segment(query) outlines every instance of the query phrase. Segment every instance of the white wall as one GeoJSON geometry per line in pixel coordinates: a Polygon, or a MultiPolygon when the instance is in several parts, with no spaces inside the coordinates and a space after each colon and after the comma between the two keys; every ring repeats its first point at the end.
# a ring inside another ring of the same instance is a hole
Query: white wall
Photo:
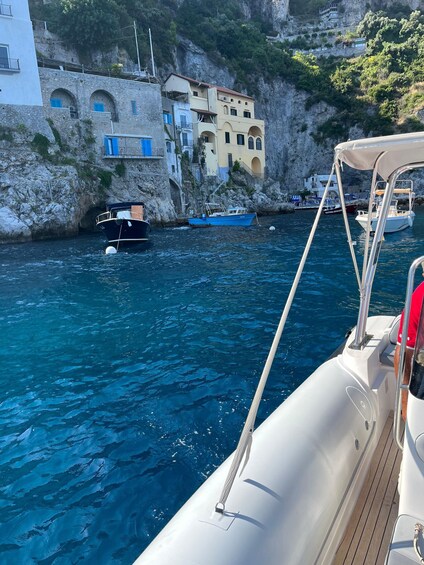
{"type": "Polygon", "coordinates": [[[27,0],[4,0],[3,11],[9,11],[4,7],[10,4],[12,15],[0,15],[0,45],[7,45],[9,49],[9,57],[12,61],[11,67],[16,66],[16,60],[20,61],[18,73],[12,69],[0,68],[0,104],[27,105],[42,106],[42,99],[32,27],[27,0]]]}

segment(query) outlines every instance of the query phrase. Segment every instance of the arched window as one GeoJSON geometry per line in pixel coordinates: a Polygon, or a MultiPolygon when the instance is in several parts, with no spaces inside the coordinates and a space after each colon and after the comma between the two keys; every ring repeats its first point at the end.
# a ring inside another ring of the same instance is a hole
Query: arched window
{"type": "Polygon", "coordinates": [[[256,150],[262,150],[262,142],[261,138],[257,138],[256,141],[256,150]]]}
{"type": "Polygon", "coordinates": [[[249,149],[253,150],[254,148],[254,141],[253,137],[249,137],[248,140],[248,149],[249,149]]]}
{"type": "Polygon", "coordinates": [[[99,113],[103,114],[108,112],[112,121],[117,122],[118,118],[117,114],[116,107],[113,97],[107,92],[102,90],[97,90],[92,93],[90,100],[90,105],[91,109],[94,114],[99,113]]]}
{"type": "Polygon", "coordinates": [[[229,109],[228,111],[228,106],[226,105],[225,104],[223,108],[224,114],[228,115],[229,109]]]}

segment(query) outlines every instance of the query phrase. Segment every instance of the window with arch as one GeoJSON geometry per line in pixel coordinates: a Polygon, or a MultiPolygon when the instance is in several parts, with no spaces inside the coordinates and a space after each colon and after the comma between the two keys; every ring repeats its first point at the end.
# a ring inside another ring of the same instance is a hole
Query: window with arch
{"type": "Polygon", "coordinates": [[[248,149],[249,149],[253,150],[254,148],[254,141],[253,137],[249,137],[248,140],[248,149]]]}
{"type": "Polygon", "coordinates": [[[256,150],[262,150],[262,142],[261,138],[257,138],[256,141],[256,150]]]}
{"type": "Polygon", "coordinates": [[[224,105],[223,110],[225,115],[228,115],[229,111],[228,106],[226,105],[224,105]]]}

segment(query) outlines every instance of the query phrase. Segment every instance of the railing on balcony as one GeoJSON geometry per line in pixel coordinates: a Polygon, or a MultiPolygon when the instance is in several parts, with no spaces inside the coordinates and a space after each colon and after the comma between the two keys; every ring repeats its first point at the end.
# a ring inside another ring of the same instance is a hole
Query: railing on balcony
{"type": "Polygon", "coordinates": [[[185,130],[192,130],[193,128],[193,127],[192,123],[178,123],[176,126],[176,127],[178,131],[185,130]]]}
{"type": "Polygon", "coordinates": [[[239,164],[241,168],[242,169],[251,176],[255,178],[264,179],[265,177],[265,172],[256,172],[254,171],[242,161],[238,161],[239,164]]]}
{"type": "Polygon", "coordinates": [[[119,121],[117,112],[113,111],[101,111],[91,110],[91,115],[93,119],[100,118],[105,118],[113,122],[117,122],[119,121]]]}
{"type": "Polygon", "coordinates": [[[103,158],[108,159],[120,158],[121,159],[159,159],[164,157],[164,149],[160,148],[153,148],[147,155],[141,152],[137,152],[137,148],[132,148],[120,147],[111,154],[103,147],[103,158]]]}
{"type": "Polygon", "coordinates": [[[18,72],[20,71],[19,59],[15,59],[7,57],[0,57],[0,71],[5,70],[7,71],[18,72]]]}
{"type": "Polygon", "coordinates": [[[0,15],[5,16],[12,16],[12,9],[11,5],[5,4],[0,3],[0,15]]]}

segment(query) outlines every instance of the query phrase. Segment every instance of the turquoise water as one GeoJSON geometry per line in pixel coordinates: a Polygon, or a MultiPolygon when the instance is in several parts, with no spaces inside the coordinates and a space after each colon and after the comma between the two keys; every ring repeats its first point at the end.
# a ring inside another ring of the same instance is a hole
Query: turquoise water
{"type": "MultiPolygon", "coordinates": [[[[156,229],[152,234],[152,245],[148,250],[106,256],[101,234],[62,241],[0,247],[0,309],[1,331],[0,366],[0,559],[2,564],[67,564],[76,562],[130,564],[181,505],[234,448],[315,215],[309,211],[262,219],[260,228],[156,229]]],[[[343,341],[345,332],[356,323],[358,292],[340,215],[323,218],[295,300],[260,409],[260,422],[343,341]]],[[[410,260],[424,253],[424,211],[418,209],[414,229],[388,236],[381,254],[371,313],[395,313],[401,309],[410,260]]],[[[352,219],[352,228],[360,255],[365,236],[352,219]]]]}

